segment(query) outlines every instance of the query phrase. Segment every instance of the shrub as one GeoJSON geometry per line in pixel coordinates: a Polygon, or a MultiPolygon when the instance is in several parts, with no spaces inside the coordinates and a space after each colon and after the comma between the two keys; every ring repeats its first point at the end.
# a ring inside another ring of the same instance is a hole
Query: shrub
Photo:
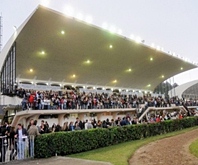
{"type": "Polygon", "coordinates": [[[186,118],[179,120],[172,120],[166,121],[159,123],[148,124],[130,125],[121,127],[103,128],[94,129],[88,130],[84,130],[68,132],[63,132],[51,133],[38,136],[35,140],[35,157],[39,158],[43,158],[50,157],[56,155],[65,155],[77,153],[107,146],[128,141],[134,140],[138,140],[140,139],[167,133],[198,125],[198,117],[189,117],[191,118],[186,118]]]}

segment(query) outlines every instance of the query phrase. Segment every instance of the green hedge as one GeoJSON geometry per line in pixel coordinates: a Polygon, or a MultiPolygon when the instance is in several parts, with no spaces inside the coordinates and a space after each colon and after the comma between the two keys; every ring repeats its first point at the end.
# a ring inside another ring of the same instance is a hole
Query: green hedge
{"type": "Polygon", "coordinates": [[[172,120],[166,121],[159,123],[148,124],[130,125],[121,127],[105,128],[100,128],[96,129],[86,130],[67,132],[61,132],[46,134],[38,136],[35,140],[35,157],[39,158],[43,158],[50,157],[56,155],[67,155],[91,150],[102,147],[133,140],[137,140],[148,137],[167,133],[198,125],[198,117],[192,117],[190,118],[186,118],[179,120],[172,120]]]}

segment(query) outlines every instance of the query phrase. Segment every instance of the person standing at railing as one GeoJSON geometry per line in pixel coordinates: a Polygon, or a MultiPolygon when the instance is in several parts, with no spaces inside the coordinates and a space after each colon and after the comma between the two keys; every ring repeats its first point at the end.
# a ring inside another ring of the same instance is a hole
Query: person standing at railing
{"type": "Polygon", "coordinates": [[[10,155],[10,160],[14,160],[16,155],[17,155],[17,147],[15,139],[15,133],[16,135],[15,128],[16,127],[11,127],[10,132],[10,140],[9,138],[10,142],[10,146],[9,146],[11,150],[10,155]]]}
{"type": "Polygon", "coordinates": [[[29,150],[30,148],[30,157],[33,158],[34,158],[34,141],[36,136],[40,135],[39,130],[38,132],[38,127],[36,126],[37,124],[37,120],[35,120],[32,124],[28,130],[29,140],[29,145],[30,143],[29,147],[30,146],[29,150]]]}
{"type": "Polygon", "coordinates": [[[27,130],[24,128],[23,128],[21,123],[18,124],[18,130],[17,128],[15,138],[17,138],[17,146],[18,160],[21,160],[25,158],[25,141],[27,138],[27,130]]]}
{"type": "Polygon", "coordinates": [[[0,127],[0,148],[1,146],[0,153],[1,156],[0,157],[0,162],[5,162],[5,158],[7,146],[7,136],[5,136],[6,134],[6,126],[4,125],[0,127]]]}

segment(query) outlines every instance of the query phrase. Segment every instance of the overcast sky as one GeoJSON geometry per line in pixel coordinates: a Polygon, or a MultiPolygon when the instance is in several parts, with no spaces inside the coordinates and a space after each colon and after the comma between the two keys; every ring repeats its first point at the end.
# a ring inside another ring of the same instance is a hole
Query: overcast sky
{"type": "MultiPolygon", "coordinates": [[[[63,12],[67,6],[72,6],[74,15],[78,15],[78,13],[82,13],[83,16],[92,16],[94,25],[101,26],[105,22],[109,25],[121,29],[124,36],[128,36],[132,35],[139,36],[144,39],[146,44],[150,45],[154,43],[164,48],[164,50],[173,52],[198,63],[198,0],[0,0],[0,12],[3,17],[3,45],[5,45],[7,41],[14,32],[13,26],[19,27],[22,23],[35,9],[41,3],[49,5],[48,7],[58,11],[63,12]]],[[[194,80],[198,78],[198,69],[195,69],[175,76],[175,82],[179,84],[194,80]]]]}

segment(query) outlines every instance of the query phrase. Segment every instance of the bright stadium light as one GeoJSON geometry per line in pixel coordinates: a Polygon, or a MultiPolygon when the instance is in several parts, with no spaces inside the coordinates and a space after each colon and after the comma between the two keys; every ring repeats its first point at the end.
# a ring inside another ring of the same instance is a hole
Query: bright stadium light
{"type": "Polygon", "coordinates": [[[113,45],[109,45],[109,48],[112,49],[113,47],[113,45]]]}
{"type": "Polygon", "coordinates": [[[119,28],[117,32],[120,36],[122,34],[122,30],[120,29],[119,28]]]}
{"type": "Polygon", "coordinates": [[[151,84],[148,84],[147,87],[151,87],[151,84]]]}
{"type": "Polygon", "coordinates": [[[62,29],[61,34],[64,35],[65,33],[64,29],[63,31],[62,29]]]}
{"type": "Polygon", "coordinates": [[[135,38],[135,37],[132,33],[130,36],[130,39],[134,40],[135,38]]]}
{"type": "Polygon", "coordinates": [[[109,30],[111,33],[115,33],[116,32],[116,28],[113,26],[112,25],[109,29],[109,30]]]}
{"type": "Polygon", "coordinates": [[[40,0],[40,4],[43,6],[48,7],[49,5],[49,0],[40,0]]]}
{"type": "Polygon", "coordinates": [[[41,51],[41,54],[44,55],[45,53],[45,51],[41,51]]]}
{"type": "Polygon", "coordinates": [[[141,43],[141,39],[142,40],[138,35],[138,38],[137,36],[135,40],[136,42],[137,43],[141,43]]]}
{"type": "Polygon", "coordinates": [[[66,6],[66,8],[64,10],[64,14],[66,14],[68,16],[72,17],[74,14],[74,9],[70,6],[66,6]]]}
{"type": "Polygon", "coordinates": [[[108,29],[108,25],[105,21],[102,25],[102,28],[107,30],[108,29]]]}
{"type": "Polygon", "coordinates": [[[79,12],[76,16],[77,19],[79,20],[83,20],[83,15],[80,13],[79,12]]]}
{"type": "Polygon", "coordinates": [[[93,18],[91,16],[87,16],[85,19],[85,23],[86,22],[90,24],[93,22],[93,18]]]}

